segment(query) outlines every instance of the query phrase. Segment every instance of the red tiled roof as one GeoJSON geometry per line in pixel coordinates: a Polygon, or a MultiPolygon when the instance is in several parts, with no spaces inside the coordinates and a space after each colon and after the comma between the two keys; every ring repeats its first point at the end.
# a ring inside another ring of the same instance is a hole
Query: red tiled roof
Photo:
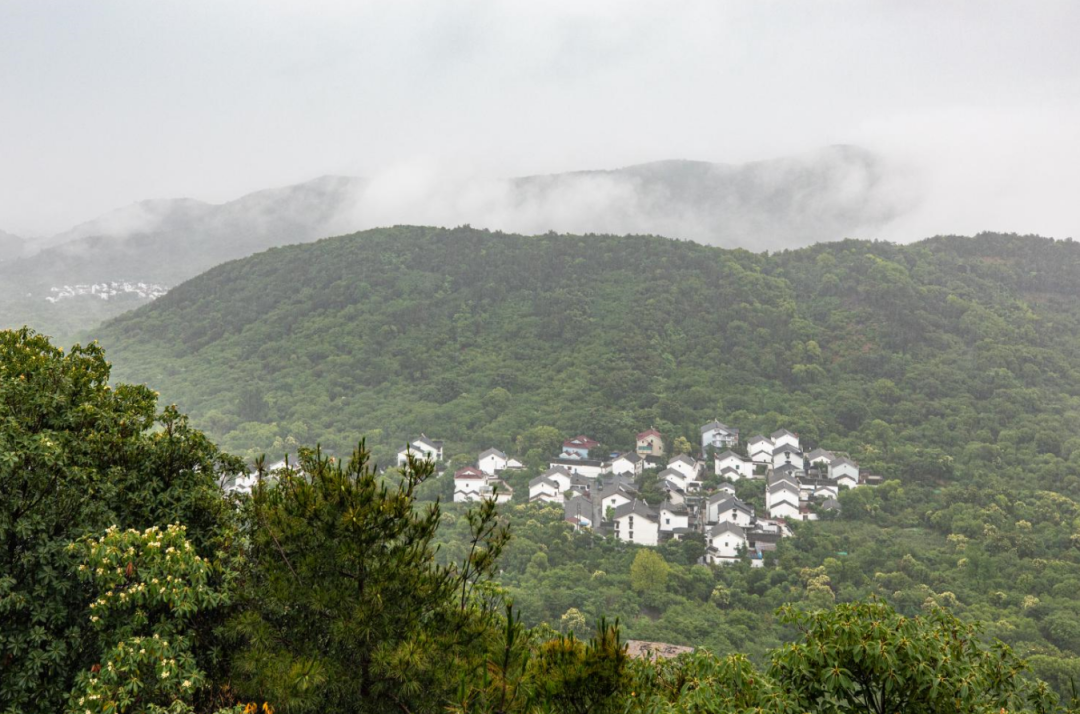
{"type": "Polygon", "coordinates": [[[636,435],[638,440],[643,439],[649,436],[663,437],[657,430],[653,429],[649,429],[636,435]]]}
{"type": "Polygon", "coordinates": [[[475,467],[466,467],[455,472],[454,479],[483,479],[487,477],[485,475],[475,467]]]}

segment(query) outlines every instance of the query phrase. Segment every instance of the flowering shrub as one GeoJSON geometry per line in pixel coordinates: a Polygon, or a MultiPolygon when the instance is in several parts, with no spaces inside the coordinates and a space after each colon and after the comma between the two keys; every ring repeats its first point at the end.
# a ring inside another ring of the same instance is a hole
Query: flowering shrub
{"type": "Polygon", "coordinates": [[[193,696],[206,682],[192,655],[189,641],[183,635],[189,619],[198,612],[225,605],[228,596],[213,587],[211,564],[196,554],[182,525],[171,525],[164,529],[153,527],[143,531],[108,529],[103,537],[72,544],[71,550],[82,553],[83,561],[77,569],[82,580],[89,582],[99,596],[90,604],[89,619],[101,642],[100,662],[77,676],[69,707],[70,714],[183,714],[194,711],[191,704],[193,696]]]}

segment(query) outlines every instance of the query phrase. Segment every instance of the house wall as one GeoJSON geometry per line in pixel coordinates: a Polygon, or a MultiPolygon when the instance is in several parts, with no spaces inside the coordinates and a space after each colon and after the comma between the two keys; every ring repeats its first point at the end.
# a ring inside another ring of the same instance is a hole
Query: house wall
{"type": "Polygon", "coordinates": [[[657,521],[652,521],[640,515],[628,514],[615,521],[616,527],[614,531],[618,539],[640,545],[653,546],[659,545],[659,527],[657,521]]]}
{"type": "Polygon", "coordinates": [[[660,522],[659,527],[661,531],[670,531],[679,528],[685,528],[689,527],[689,516],[686,514],[677,514],[662,508],[660,514],[660,522]]]}
{"type": "Polygon", "coordinates": [[[646,456],[650,455],[655,456],[664,456],[664,446],[661,438],[655,435],[651,435],[643,439],[637,439],[636,450],[639,455],[646,456]]]}
{"type": "Polygon", "coordinates": [[[490,475],[494,475],[498,472],[506,468],[506,461],[493,454],[481,459],[478,463],[478,468],[484,473],[490,475]]]}

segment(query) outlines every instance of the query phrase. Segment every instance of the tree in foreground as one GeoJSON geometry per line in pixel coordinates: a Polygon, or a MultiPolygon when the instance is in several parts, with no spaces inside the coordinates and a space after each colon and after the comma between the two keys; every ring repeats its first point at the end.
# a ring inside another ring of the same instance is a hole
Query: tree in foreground
{"type": "Polygon", "coordinates": [[[415,501],[416,488],[434,473],[430,462],[410,460],[396,484],[379,477],[362,443],[345,465],[310,449],[301,451],[298,470],[287,469],[257,486],[251,504],[251,547],[243,592],[251,593],[246,612],[234,623],[245,644],[235,663],[236,685],[243,696],[269,700],[279,711],[298,712],[431,712],[442,711],[468,662],[482,655],[501,604],[486,586],[508,535],[498,520],[494,502],[486,501],[468,515],[472,534],[469,554],[463,565],[437,565],[432,541],[441,516],[438,503],[420,509],[415,501]]]}
{"type": "Polygon", "coordinates": [[[927,616],[905,617],[881,601],[845,603],[828,610],[802,612],[788,606],[782,612],[782,620],[800,630],[800,640],[782,647],[773,653],[770,676],[785,687],[798,705],[806,710],[828,714],[832,712],[864,712],[868,714],[933,714],[946,711],[964,714],[1031,711],[1038,713],[1055,710],[1054,698],[1044,683],[1029,680],[1027,665],[1000,641],[987,645],[980,639],[978,626],[963,623],[942,609],[934,609],[927,616]]]}
{"type": "MultiPolygon", "coordinates": [[[[231,536],[229,510],[217,487],[218,477],[238,471],[243,465],[221,453],[172,408],[157,414],[155,393],[142,386],[109,385],[109,367],[98,345],[76,346],[67,354],[27,328],[0,332],[0,712],[61,712],[76,674],[93,666],[95,637],[88,626],[87,608],[92,597],[73,574],[79,558],[67,546],[85,535],[101,535],[108,526],[143,528],[171,523],[186,523],[188,537],[201,557],[228,551],[231,536]]],[[[211,629],[210,623],[193,624],[196,655],[209,657],[212,649],[202,646],[211,629]]]]}

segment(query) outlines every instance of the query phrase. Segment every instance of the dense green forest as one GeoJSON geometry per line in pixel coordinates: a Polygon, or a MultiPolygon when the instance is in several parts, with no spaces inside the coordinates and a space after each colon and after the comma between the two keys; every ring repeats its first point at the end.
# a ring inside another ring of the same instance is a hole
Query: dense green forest
{"type": "MultiPolygon", "coordinates": [[[[522,456],[529,467],[514,479],[517,503],[507,508],[515,532],[498,579],[514,596],[528,625],[618,615],[630,635],[763,656],[793,632],[774,617],[783,602],[833,602],[880,594],[909,615],[939,603],[1016,647],[1061,692],[1080,672],[1080,414],[1080,243],[1010,235],[935,238],[910,245],[847,241],[767,256],[642,236],[516,236],[477,230],[400,227],[282,248],[218,267],[97,331],[122,379],[151,384],[228,449],[249,459],[263,451],[273,458],[318,441],[332,454],[346,455],[358,435],[366,437],[377,463],[388,464],[397,447],[419,432],[445,440],[454,465],[468,463],[481,448],[495,446],[522,456]],[[711,570],[694,565],[693,544],[660,549],[669,570],[663,589],[639,591],[629,585],[635,550],[568,530],[557,512],[523,504],[526,483],[561,438],[584,432],[612,449],[629,449],[636,431],[655,425],[668,439],[696,439],[698,426],[714,417],[749,434],[789,427],[807,444],[848,451],[867,472],[883,474],[886,486],[846,493],[842,518],[805,526],[781,544],[775,568],[711,570]]],[[[465,522],[452,506],[440,538],[459,556],[465,522]]],[[[450,494],[448,478],[422,485],[420,497],[450,494]]]]}
{"type": "MultiPolygon", "coordinates": [[[[420,489],[437,481],[431,462],[410,460],[401,471],[380,475],[362,441],[347,460],[306,448],[299,450],[299,470],[264,471],[250,496],[225,496],[218,484],[246,467],[221,451],[171,406],[159,411],[156,395],[147,387],[112,383],[104,352],[95,344],[65,353],[28,329],[0,332],[0,712],[88,714],[257,714],[321,712],[472,712],[476,714],[681,714],[896,712],[1076,714],[1080,700],[1056,695],[1011,648],[951,614],[956,599],[941,596],[910,617],[878,598],[832,604],[832,563],[807,578],[807,600],[775,613],[791,636],[756,665],[741,654],[718,656],[704,649],[663,661],[630,656],[619,623],[602,618],[591,627],[580,611],[568,611],[556,626],[525,627],[514,599],[493,580],[503,565],[528,556],[527,570],[553,574],[560,564],[510,549],[520,518],[505,518],[491,499],[447,520],[437,501],[420,502],[420,489]],[[456,556],[437,547],[441,526],[462,534],[456,556]]],[[[638,549],[628,567],[630,590],[653,600],[708,588],[714,611],[739,606],[765,582],[737,566],[724,571],[744,578],[742,594],[714,584],[715,571],[678,568],[679,554],[638,549]]],[[[547,528],[554,559],[569,545],[596,548],[538,512],[523,528],[547,528]]],[[[626,576],[594,572],[587,579],[606,583],[626,576]]],[[[782,571],[758,569],[769,580],[782,571]]]]}

